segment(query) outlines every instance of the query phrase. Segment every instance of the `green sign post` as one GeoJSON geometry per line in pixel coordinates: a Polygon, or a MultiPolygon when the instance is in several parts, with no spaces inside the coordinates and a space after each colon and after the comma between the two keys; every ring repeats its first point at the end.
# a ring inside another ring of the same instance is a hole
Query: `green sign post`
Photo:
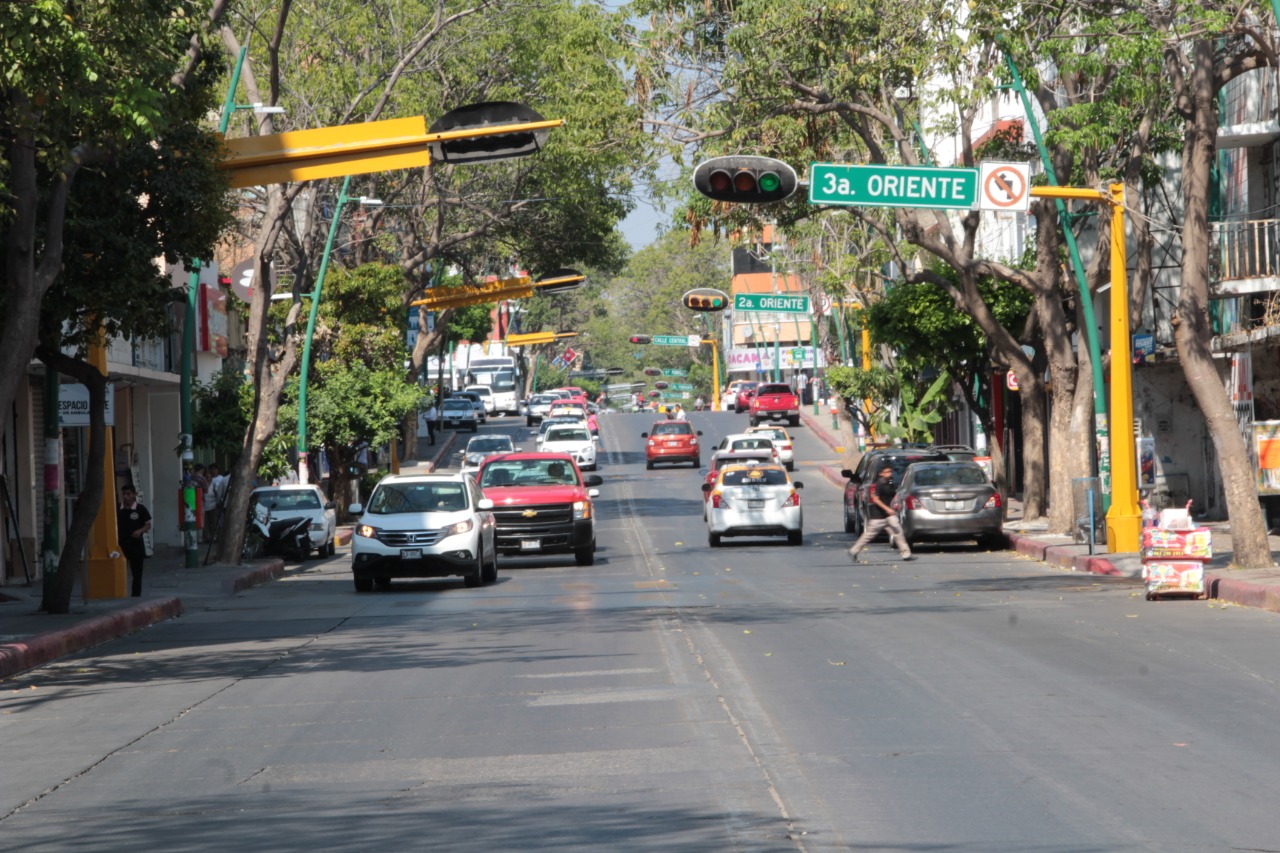
{"type": "Polygon", "coordinates": [[[813,204],[941,209],[971,209],[977,206],[978,198],[979,170],[974,168],[950,168],[919,166],[850,165],[813,163],[810,168],[809,187],[809,201],[813,204]]]}
{"type": "Polygon", "coordinates": [[[810,298],[806,295],[802,295],[771,293],[736,293],[734,299],[733,309],[737,311],[806,314],[810,314],[810,298]]]}
{"type": "Polygon", "coordinates": [[[700,338],[696,335],[653,335],[651,344],[659,346],[695,347],[700,345],[700,338]]]}

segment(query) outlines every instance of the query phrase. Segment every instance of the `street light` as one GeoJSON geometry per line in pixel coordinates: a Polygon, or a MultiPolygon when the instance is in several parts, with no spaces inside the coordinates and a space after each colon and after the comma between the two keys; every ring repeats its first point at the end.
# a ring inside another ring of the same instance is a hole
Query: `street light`
{"type": "Polygon", "coordinates": [[[306,413],[307,395],[311,349],[321,296],[330,256],[344,204],[351,201],[356,201],[363,205],[380,206],[383,202],[379,199],[364,196],[352,197],[346,195],[352,178],[349,174],[344,179],[337,199],[311,299],[311,303],[301,359],[298,407],[298,423],[297,442],[299,483],[309,483],[306,413]]]}

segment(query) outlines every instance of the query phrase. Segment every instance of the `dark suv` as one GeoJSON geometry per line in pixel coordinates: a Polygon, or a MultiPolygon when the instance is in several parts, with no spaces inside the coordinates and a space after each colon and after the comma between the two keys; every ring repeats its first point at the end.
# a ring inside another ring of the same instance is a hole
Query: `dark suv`
{"type": "Polygon", "coordinates": [[[893,469],[893,483],[900,484],[907,467],[916,462],[945,462],[950,460],[946,454],[932,449],[924,448],[892,447],[869,451],[863,456],[854,470],[845,469],[840,473],[847,478],[843,499],[845,532],[860,535],[868,518],[869,489],[877,473],[886,465],[893,469]]]}

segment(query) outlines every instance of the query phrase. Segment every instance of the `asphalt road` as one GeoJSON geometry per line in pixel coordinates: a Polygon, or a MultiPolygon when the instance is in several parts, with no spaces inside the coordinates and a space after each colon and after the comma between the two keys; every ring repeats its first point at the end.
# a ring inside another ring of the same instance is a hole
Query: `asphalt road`
{"type": "MultiPolygon", "coordinates": [[[[1077,575],[969,545],[920,546],[917,561],[901,564],[886,543],[872,546],[866,566],[848,563],[837,490],[815,468],[830,452],[796,428],[806,543],[735,539],[712,551],[700,515],[700,474],[688,468],[643,469],[644,415],[604,416],[597,565],[579,568],[568,558],[501,562],[499,584],[469,591],[458,581],[399,582],[388,593],[355,594],[345,552],[286,579],[5,683],[0,698],[0,850],[183,850],[658,850],[1163,851],[1280,850],[1280,748],[1274,726],[1279,676],[1276,614],[1191,601],[1147,603],[1135,582],[1077,575]]],[[[707,445],[745,424],[745,415],[693,414],[707,445]]],[[[485,432],[509,431],[531,448],[522,419],[493,420],[485,432]]]]}

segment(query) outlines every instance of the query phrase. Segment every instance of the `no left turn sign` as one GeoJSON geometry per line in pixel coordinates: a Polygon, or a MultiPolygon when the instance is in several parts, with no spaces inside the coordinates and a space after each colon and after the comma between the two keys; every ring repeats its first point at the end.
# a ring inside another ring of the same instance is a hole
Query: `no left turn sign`
{"type": "Polygon", "coordinates": [[[1025,211],[1029,210],[1030,194],[1030,165],[1023,163],[1008,163],[982,162],[980,176],[979,209],[993,211],[1025,211]]]}

